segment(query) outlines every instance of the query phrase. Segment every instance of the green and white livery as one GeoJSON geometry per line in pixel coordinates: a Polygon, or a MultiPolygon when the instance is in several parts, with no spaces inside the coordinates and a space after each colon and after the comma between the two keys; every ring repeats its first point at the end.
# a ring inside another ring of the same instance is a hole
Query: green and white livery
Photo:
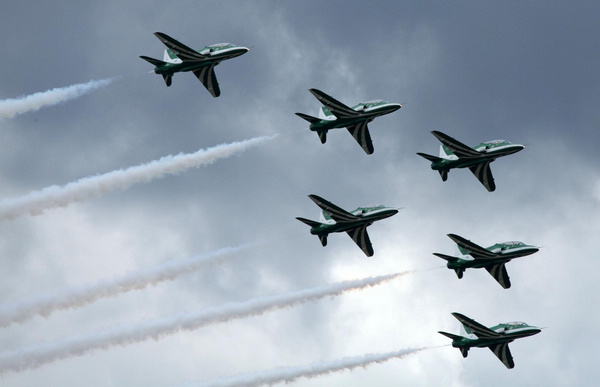
{"type": "Polygon", "coordinates": [[[299,217],[295,218],[311,227],[310,234],[318,236],[323,246],[327,246],[327,240],[328,234],[336,232],[346,232],[368,257],[374,254],[373,248],[366,228],[376,221],[390,217],[398,213],[399,209],[395,208],[382,206],[361,207],[349,212],[316,195],[308,195],[322,210],[320,221],[315,221],[299,217]]]}
{"type": "Polygon", "coordinates": [[[469,349],[473,347],[483,348],[488,347],[502,362],[506,367],[510,369],[514,368],[514,362],[508,344],[517,339],[534,335],[541,332],[541,328],[529,325],[523,322],[517,322],[501,323],[495,326],[489,328],[457,312],[451,314],[460,321],[464,331],[460,335],[439,331],[439,333],[453,340],[452,347],[458,348],[465,359],[468,355],[469,349]]]}
{"type": "Polygon", "coordinates": [[[319,112],[319,117],[315,117],[301,113],[296,114],[310,123],[309,129],[318,133],[320,139],[323,144],[327,141],[327,132],[332,129],[342,128],[346,128],[367,154],[372,154],[374,151],[372,140],[367,125],[377,117],[383,115],[393,112],[401,108],[401,104],[388,102],[383,100],[376,100],[360,103],[352,107],[348,106],[319,90],[314,88],[308,90],[324,105],[319,112]]]}
{"type": "Polygon", "coordinates": [[[192,71],[214,98],[220,96],[220,88],[214,71],[214,67],[224,60],[230,59],[242,55],[250,50],[246,47],[236,46],[229,43],[221,43],[207,46],[199,51],[194,50],[165,34],[157,31],[154,35],[169,48],[165,51],[163,61],[145,56],[139,56],[155,66],[154,73],[161,74],[168,88],[171,84],[173,75],[178,72],[185,72],[192,71]]]}
{"type": "Polygon", "coordinates": [[[464,271],[468,268],[485,268],[503,288],[507,289],[511,287],[510,280],[505,265],[513,259],[533,254],[539,251],[539,247],[524,244],[523,242],[513,241],[498,243],[486,248],[480,246],[460,236],[453,234],[447,234],[457,245],[460,252],[460,257],[451,256],[439,253],[432,253],[435,255],[447,261],[447,267],[455,271],[460,280],[463,276],[464,271]]]}
{"type": "Polygon", "coordinates": [[[439,157],[434,156],[423,153],[416,153],[419,155],[432,162],[431,168],[438,171],[443,181],[447,180],[448,173],[450,169],[459,168],[468,168],[486,188],[490,193],[496,189],[494,181],[489,164],[498,158],[512,154],[524,149],[524,145],[518,144],[514,144],[505,140],[495,140],[482,143],[472,148],[441,132],[437,131],[430,132],[443,143],[440,147],[439,157]]]}

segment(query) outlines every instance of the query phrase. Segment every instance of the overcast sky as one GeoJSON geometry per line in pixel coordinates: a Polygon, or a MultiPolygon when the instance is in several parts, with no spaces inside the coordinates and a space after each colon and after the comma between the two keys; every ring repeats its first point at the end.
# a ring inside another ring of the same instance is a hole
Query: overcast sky
{"type": "Polygon", "coordinates": [[[459,324],[449,313],[458,311],[488,326],[517,320],[548,329],[510,345],[516,366],[510,371],[487,349],[473,349],[466,360],[454,347],[435,348],[369,367],[293,382],[294,386],[385,386],[594,385],[600,378],[597,356],[600,294],[597,248],[600,203],[599,134],[600,5],[592,2],[302,1],[231,1],[9,2],[0,11],[0,101],[95,80],[115,78],[112,83],[68,102],[0,120],[0,200],[178,154],[277,133],[279,137],[209,165],[60,208],[0,223],[0,302],[4,304],[87,285],[231,246],[261,242],[219,262],[148,288],[0,328],[3,352],[244,300],[378,275],[417,270],[383,285],[289,308],[62,360],[35,369],[0,375],[1,386],[168,386],[346,357],[449,344],[437,331],[459,332],[459,324]],[[159,30],[194,48],[225,41],[252,48],[248,53],[215,67],[222,94],[214,99],[191,73],[176,74],[170,88],[139,55],[162,58],[164,46],[154,35],[159,30]],[[307,90],[315,87],[350,105],[375,98],[405,104],[402,109],[369,123],[376,152],[367,156],[345,129],[330,131],[325,145],[294,112],[316,115],[320,104],[307,90]],[[527,145],[523,151],[492,163],[497,190],[489,194],[468,170],[453,170],[445,183],[416,152],[438,154],[439,144],[429,132],[439,130],[471,146],[497,138],[527,145]],[[315,193],[346,209],[379,204],[403,208],[398,214],[368,228],[376,255],[368,259],[346,234],[332,234],[325,248],[295,216],[318,219],[319,210],[306,195],[315,193]],[[433,252],[453,254],[456,248],[446,234],[455,233],[484,246],[512,239],[543,247],[538,253],[507,264],[513,287],[503,290],[485,270],[468,270],[460,281],[433,252]]]}

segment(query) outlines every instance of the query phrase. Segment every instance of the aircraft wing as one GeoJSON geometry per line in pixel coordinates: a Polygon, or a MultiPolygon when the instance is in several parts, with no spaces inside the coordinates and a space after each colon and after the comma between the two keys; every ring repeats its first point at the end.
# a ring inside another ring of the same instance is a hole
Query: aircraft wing
{"type": "Polygon", "coordinates": [[[347,231],[348,234],[353,240],[362,250],[370,258],[374,253],[372,245],[369,237],[367,231],[367,225],[364,225],[347,231]]]}
{"type": "Polygon", "coordinates": [[[467,158],[480,157],[481,153],[468,146],[445,134],[441,132],[437,131],[430,132],[440,141],[445,145],[459,158],[467,158]]]}
{"type": "Polygon", "coordinates": [[[355,221],[360,218],[348,212],[328,201],[316,195],[310,194],[309,198],[331,217],[334,221],[339,222],[344,222],[355,221]]]}
{"type": "Polygon", "coordinates": [[[220,90],[218,82],[214,71],[214,67],[218,64],[218,62],[212,64],[193,71],[194,75],[197,77],[210,93],[215,98],[220,95],[220,90]]]}
{"type": "Polygon", "coordinates": [[[453,234],[448,234],[449,237],[458,245],[468,252],[473,258],[477,259],[496,258],[498,255],[470,241],[460,236],[453,234]]]}
{"type": "Polygon", "coordinates": [[[511,287],[510,280],[507,271],[505,267],[505,263],[494,265],[484,267],[505,290],[511,287]]]}
{"type": "Polygon", "coordinates": [[[514,362],[510,351],[507,342],[500,344],[492,345],[488,348],[499,358],[506,367],[510,369],[514,368],[514,362]]]}
{"type": "Polygon", "coordinates": [[[369,123],[365,121],[355,125],[348,126],[347,129],[367,154],[373,154],[374,150],[367,124],[369,123]]]}
{"type": "Polygon", "coordinates": [[[313,88],[309,90],[320,102],[330,110],[332,114],[339,118],[351,118],[359,116],[361,114],[357,111],[356,111],[332,97],[321,91],[313,88]]]}
{"type": "Polygon", "coordinates": [[[452,315],[456,318],[467,328],[480,339],[485,339],[498,338],[502,337],[502,335],[494,331],[471,319],[459,313],[453,312],[452,315]]]}
{"type": "Polygon", "coordinates": [[[160,32],[154,32],[155,36],[183,61],[202,61],[208,58],[207,56],[201,54],[189,47],[185,45],[165,34],[160,32]]]}
{"type": "Polygon", "coordinates": [[[493,192],[496,189],[493,176],[489,164],[494,160],[488,160],[479,164],[469,167],[470,170],[485,187],[489,192],[493,192]]]}

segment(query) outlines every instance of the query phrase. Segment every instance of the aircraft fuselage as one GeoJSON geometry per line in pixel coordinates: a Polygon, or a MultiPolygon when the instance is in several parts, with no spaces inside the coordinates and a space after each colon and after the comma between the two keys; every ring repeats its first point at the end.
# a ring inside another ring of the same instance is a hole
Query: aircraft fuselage
{"type": "Polygon", "coordinates": [[[184,72],[193,71],[203,67],[211,65],[215,63],[218,64],[222,61],[234,58],[243,54],[249,51],[247,47],[235,46],[215,49],[214,47],[208,46],[198,52],[208,57],[204,60],[190,61],[180,61],[172,52],[169,54],[173,59],[171,62],[166,62],[162,65],[156,66],[154,72],[157,74],[173,74],[179,72],[184,72]]]}
{"type": "Polygon", "coordinates": [[[468,157],[458,158],[449,151],[450,155],[455,157],[448,158],[444,158],[438,161],[432,162],[431,169],[436,170],[448,170],[456,168],[467,168],[488,161],[493,161],[498,158],[506,156],[521,151],[525,147],[520,144],[514,144],[509,142],[505,142],[500,144],[489,146],[491,144],[483,143],[478,146],[473,148],[482,154],[478,157],[468,157]]]}
{"type": "Polygon", "coordinates": [[[310,231],[312,235],[316,235],[327,234],[337,232],[343,232],[365,225],[370,226],[373,222],[390,217],[398,213],[399,209],[390,207],[378,206],[379,207],[360,208],[360,207],[350,213],[360,217],[360,219],[346,222],[336,222],[331,220],[327,214],[323,214],[326,220],[326,223],[320,223],[318,226],[312,227],[310,231]]]}
{"type": "Polygon", "coordinates": [[[461,348],[465,347],[469,348],[474,347],[483,348],[505,343],[509,343],[517,339],[534,335],[542,331],[540,328],[522,323],[521,327],[508,328],[506,327],[513,324],[500,324],[490,328],[490,329],[502,334],[502,337],[498,338],[475,338],[462,337],[459,339],[454,339],[452,343],[452,347],[457,348],[461,348]]]}
{"type": "Polygon", "coordinates": [[[450,270],[451,269],[483,268],[498,264],[507,263],[513,259],[533,254],[539,251],[539,247],[521,244],[512,247],[507,245],[506,243],[498,243],[485,249],[500,255],[495,258],[471,259],[465,259],[458,257],[453,261],[448,261],[447,266],[450,270]]]}
{"type": "Polygon", "coordinates": [[[360,112],[359,116],[348,118],[336,117],[332,114],[324,107],[323,109],[326,113],[326,118],[314,123],[311,123],[310,130],[319,132],[339,128],[344,128],[364,122],[371,122],[377,117],[391,113],[401,108],[401,104],[395,103],[391,103],[384,101],[374,103],[362,103],[352,107],[352,109],[360,112]]]}

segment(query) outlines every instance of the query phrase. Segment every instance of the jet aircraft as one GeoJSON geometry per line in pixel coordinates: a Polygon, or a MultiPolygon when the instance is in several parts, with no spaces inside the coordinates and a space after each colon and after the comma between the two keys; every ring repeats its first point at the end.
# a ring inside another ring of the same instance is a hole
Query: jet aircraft
{"type": "Polygon", "coordinates": [[[439,253],[432,253],[448,262],[447,267],[455,271],[459,279],[461,279],[466,268],[485,268],[504,289],[511,288],[510,280],[506,269],[505,264],[513,259],[533,254],[539,251],[539,247],[524,244],[523,242],[513,241],[501,243],[497,243],[489,247],[484,248],[460,236],[453,234],[447,234],[458,246],[461,256],[460,258],[439,253]]]}
{"type": "Polygon", "coordinates": [[[317,132],[322,143],[325,144],[327,137],[327,132],[331,129],[342,128],[346,128],[367,154],[372,154],[374,150],[367,124],[372,121],[377,117],[383,115],[388,114],[401,108],[401,104],[388,102],[383,100],[376,100],[360,103],[356,106],[350,107],[344,104],[323,92],[314,88],[308,90],[324,105],[319,112],[319,117],[315,117],[301,113],[294,113],[310,123],[309,130],[317,132]]]}
{"type": "Polygon", "coordinates": [[[466,358],[471,347],[488,347],[502,362],[506,367],[510,369],[514,368],[514,362],[508,346],[508,344],[516,339],[534,335],[540,332],[541,328],[529,325],[523,322],[517,322],[501,323],[495,326],[488,328],[477,322],[459,313],[452,313],[453,316],[459,320],[465,331],[463,335],[458,335],[441,331],[439,333],[453,340],[452,347],[459,348],[464,358],[466,358]]]}
{"type": "Polygon", "coordinates": [[[295,218],[311,227],[310,233],[318,236],[323,246],[327,246],[327,238],[329,233],[338,232],[346,232],[368,257],[372,256],[374,253],[370,239],[367,233],[367,227],[376,221],[390,217],[398,213],[399,209],[384,206],[360,207],[350,212],[346,211],[326,200],[316,195],[308,195],[322,210],[320,222],[315,221],[299,217],[295,218]]]}
{"type": "Polygon", "coordinates": [[[154,35],[169,48],[165,51],[163,61],[145,56],[139,56],[155,66],[154,72],[163,76],[165,82],[168,88],[171,84],[173,75],[178,72],[183,72],[192,71],[196,77],[200,80],[213,97],[218,97],[220,94],[220,90],[216,76],[214,71],[214,67],[224,60],[230,59],[241,55],[250,50],[246,47],[236,46],[229,43],[221,43],[208,46],[199,51],[194,50],[165,34],[157,31],[154,35]]]}
{"type": "Polygon", "coordinates": [[[468,167],[477,178],[485,187],[490,193],[496,189],[495,184],[489,164],[497,158],[509,155],[517,152],[523,149],[524,145],[511,143],[505,140],[495,140],[482,143],[472,148],[441,132],[437,131],[430,132],[442,143],[438,157],[422,153],[417,154],[432,162],[431,168],[438,171],[443,181],[447,180],[449,170],[455,168],[463,168],[468,167]]]}

